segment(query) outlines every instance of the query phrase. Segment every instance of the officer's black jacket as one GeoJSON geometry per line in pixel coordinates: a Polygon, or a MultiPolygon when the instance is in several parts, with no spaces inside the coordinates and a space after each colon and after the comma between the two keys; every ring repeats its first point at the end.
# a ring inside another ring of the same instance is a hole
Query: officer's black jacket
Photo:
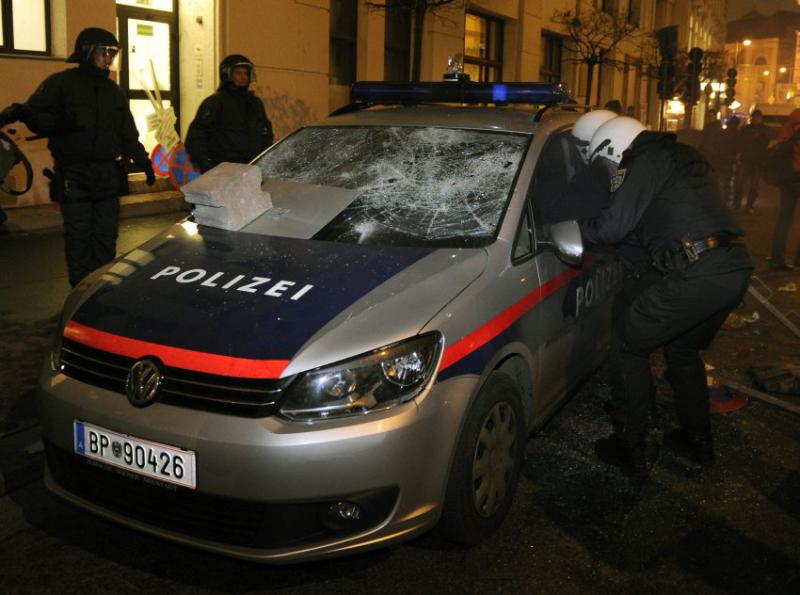
{"type": "Polygon", "coordinates": [[[86,64],[51,75],[43,82],[26,103],[24,121],[33,132],[48,136],[48,146],[57,165],[71,165],[82,166],[91,163],[115,160],[122,156],[130,158],[143,170],[149,162],[148,155],[138,139],[138,133],[125,96],[117,84],[108,78],[108,71],[86,64]]]}
{"type": "Polygon", "coordinates": [[[613,245],[632,237],[645,248],[653,260],[658,261],[666,250],[679,250],[681,237],[687,235],[692,241],[703,239],[714,233],[743,234],[723,205],[718,188],[711,174],[711,167],[698,151],[687,145],[677,142],[675,134],[644,131],[639,134],[623,156],[618,175],[624,177],[620,186],[613,192],[610,206],[596,217],[579,221],[584,240],[594,244],[613,245]]]}
{"type": "Polygon", "coordinates": [[[224,161],[228,162],[247,163],[273,143],[273,131],[262,101],[250,91],[237,88],[231,84],[227,84],[218,91],[204,100],[189,128],[186,141],[187,151],[194,165],[204,171],[224,161]]]}

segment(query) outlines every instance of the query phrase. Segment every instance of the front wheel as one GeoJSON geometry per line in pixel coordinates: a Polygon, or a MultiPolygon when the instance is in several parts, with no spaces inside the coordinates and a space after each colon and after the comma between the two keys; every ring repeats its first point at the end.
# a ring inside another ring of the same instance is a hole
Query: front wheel
{"type": "Polygon", "coordinates": [[[470,545],[478,544],[490,536],[502,523],[514,498],[524,454],[525,425],[519,390],[509,376],[496,371],[487,380],[469,411],[456,451],[448,483],[440,527],[442,534],[449,540],[470,545]]]}

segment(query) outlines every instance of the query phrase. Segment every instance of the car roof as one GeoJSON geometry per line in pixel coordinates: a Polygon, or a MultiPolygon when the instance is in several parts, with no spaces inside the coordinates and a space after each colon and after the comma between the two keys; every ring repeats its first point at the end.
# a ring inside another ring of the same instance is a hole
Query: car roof
{"type": "Polygon", "coordinates": [[[461,106],[450,104],[415,104],[377,107],[334,115],[316,123],[315,126],[412,126],[458,128],[499,131],[531,134],[543,127],[549,128],[551,124],[558,126],[565,125],[577,118],[578,113],[559,109],[553,109],[545,111],[540,121],[536,121],[537,109],[514,107],[492,107],[461,106]]]}

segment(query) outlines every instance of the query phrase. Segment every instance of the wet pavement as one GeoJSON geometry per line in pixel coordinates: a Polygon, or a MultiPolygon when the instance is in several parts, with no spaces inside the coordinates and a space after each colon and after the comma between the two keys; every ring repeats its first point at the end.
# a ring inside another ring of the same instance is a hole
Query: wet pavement
{"type": "MultiPolygon", "coordinates": [[[[0,494],[40,473],[41,450],[38,446],[38,428],[34,396],[37,376],[53,338],[58,314],[69,289],[63,250],[63,237],[60,229],[51,228],[26,232],[0,233],[0,343],[2,350],[0,361],[0,494]]],[[[129,251],[185,215],[182,211],[121,220],[118,254],[129,251]]]]}
{"type": "MultiPolygon", "coordinates": [[[[46,494],[34,463],[34,476],[14,479],[17,487],[0,500],[0,592],[157,592],[196,593],[219,592],[364,593],[379,589],[394,593],[550,593],[800,593],[800,416],[754,399],[745,408],[712,417],[718,464],[710,471],[692,467],[664,451],[646,483],[633,482],[594,459],[592,442],[611,431],[602,407],[610,392],[602,369],[527,444],[525,465],[517,497],[503,528],[478,548],[456,548],[431,534],[399,546],[349,558],[280,568],[264,567],[222,558],[158,540],[101,520],[56,501],[46,494]]],[[[67,289],[59,232],[0,235],[0,444],[11,445],[35,463],[38,458],[33,386],[53,334],[55,315],[67,289]]],[[[719,374],[753,385],[747,368],[763,361],[800,361],[800,342],[748,295],[739,313],[760,312],[759,321],[723,330],[706,356],[719,374]]],[[[741,213],[756,259],[758,276],[769,286],[781,311],[800,310],[800,295],[776,290],[800,278],[800,273],[770,273],[765,256],[775,210],[774,196],[767,193],[753,216],[741,213]]],[[[123,221],[119,250],[128,250],[181,216],[173,215],[123,221]]],[[[656,439],[675,424],[669,387],[658,382],[656,439]]]]}

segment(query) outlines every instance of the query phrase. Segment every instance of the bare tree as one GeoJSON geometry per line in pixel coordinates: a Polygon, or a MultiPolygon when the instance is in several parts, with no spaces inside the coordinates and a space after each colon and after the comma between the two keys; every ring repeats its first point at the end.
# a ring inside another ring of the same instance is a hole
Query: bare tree
{"type": "Polygon", "coordinates": [[[413,50],[412,73],[411,77],[412,81],[420,81],[422,42],[425,18],[428,13],[433,13],[445,6],[458,2],[463,4],[463,0],[386,0],[382,1],[367,1],[368,8],[386,11],[388,19],[394,14],[409,13],[413,14],[413,50]]]}
{"type": "MultiPolygon", "coordinates": [[[[594,7],[577,12],[569,10],[562,11],[556,10],[551,20],[555,23],[562,25],[566,28],[567,42],[575,54],[574,62],[586,64],[588,68],[585,105],[589,105],[595,67],[607,64],[620,68],[624,64],[614,58],[615,50],[620,43],[633,37],[637,31],[636,26],[628,22],[627,16],[607,13],[594,7]]],[[[598,104],[600,91],[598,87],[598,104]]]]}

